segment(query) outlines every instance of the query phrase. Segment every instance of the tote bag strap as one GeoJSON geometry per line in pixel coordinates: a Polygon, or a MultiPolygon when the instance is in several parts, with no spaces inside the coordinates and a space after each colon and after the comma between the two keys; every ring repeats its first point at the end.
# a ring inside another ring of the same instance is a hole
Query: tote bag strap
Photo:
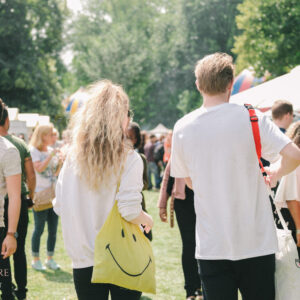
{"type": "Polygon", "coordinates": [[[119,191],[120,186],[121,182],[121,178],[123,174],[125,166],[124,167],[124,163],[123,163],[120,169],[120,173],[118,177],[117,186],[116,192],[115,195],[115,199],[116,201],[116,197],[119,191]]]}
{"type": "MultiPolygon", "coordinates": [[[[258,118],[256,114],[255,110],[252,105],[248,104],[244,104],[245,108],[247,109],[249,113],[253,136],[255,144],[256,152],[261,172],[264,178],[266,178],[267,174],[262,163],[261,158],[261,143],[259,127],[258,122],[258,118]]],[[[267,186],[270,198],[271,198],[274,204],[281,223],[286,233],[290,232],[289,231],[286,223],[281,213],[280,209],[274,201],[273,196],[272,197],[273,193],[270,188],[271,187],[267,186]]]]}

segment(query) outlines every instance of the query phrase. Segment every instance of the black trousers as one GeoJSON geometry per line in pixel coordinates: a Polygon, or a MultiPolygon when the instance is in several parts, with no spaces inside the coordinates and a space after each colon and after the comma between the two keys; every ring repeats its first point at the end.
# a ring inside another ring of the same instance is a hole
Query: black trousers
{"type": "MultiPolygon", "coordinates": [[[[27,265],[25,249],[25,245],[28,227],[28,221],[29,223],[28,214],[28,206],[27,201],[25,195],[21,195],[21,203],[20,216],[17,229],[18,234],[17,243],[17,251],[13,254],[14,268],[14,276],[17,287],[16,294],[18,298],[22,299],[26,298],[26,294],[27,290],[26,288],[27,284],[27,265]]],[[[8,226],[8,204],[9,200],[6,196],[5,203],[5,212],[4,216],[6,229],[8,226]]]]}
{"type": "Polygon", "coordinates": [[[87,267],[89,268],[73,269],[73,274],[74,282],[78,300],[108,300],[109,292],[112,300],[136,300],[140,299],[142,293],[138,291],[130,290],[114,285],[110,284],[104,284],[96,283],[98,284],[91,283],[92,274],[93,270],[93,267],[87,267]]]}
{"type": "Polygon", "coordinates": [[[201,281],[198,272],[197,261],[195,258],[195,247],[196,249],[195,234],[196,218],[194,206],[194,195],[192,190],[186,188],[186,200],[174,199],[174,208],[176,215],[176,217],[180,232],[182,241],[182,266],[184,275],[186,295],[187,297],[195,295],[195,291],[201,288],[201,281]]]}
{"type": "MultiPolygon", "coordinates": [[[[3,255],[0,255],[0,288],[2,292],[2,300],[13,300],[14,298],[12,294],[11,273],[9,258],[3,259],[3,255]]],[[[7,230],[3,227],[1,227],[0,230],[0,247],[2,247],[2,244],[5,238],[7,230]]]]}
{"type": "Polygon", "coordinates": [[[235,261],[225,260],[198,260],[199,271],[202,281],[203,292],[206,300],[238,300],[238,289],[239,289],[244,300],[275,300],[275,285],[274,281],[275,267],[275,254],[271,255],[263,256],[252,258],[235,261]]]}

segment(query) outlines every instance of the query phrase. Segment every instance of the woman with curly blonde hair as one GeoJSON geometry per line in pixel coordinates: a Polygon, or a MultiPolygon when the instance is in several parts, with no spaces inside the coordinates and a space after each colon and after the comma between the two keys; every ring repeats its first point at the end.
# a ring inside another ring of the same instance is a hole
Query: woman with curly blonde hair
{"type": "Polygon", "coordinates": [[[72,260],[74,281],[78,299],[108,299],[108,294],[111,294],[112,299],[140,299],[141,292],[129,290],[110,284],[92,284],[91,280],[94,261],[94,249],[96,236],[106,220],[116,200],[121,216],[128,221],[137,224],[144,224],[146,232],[150,230],[153,225],[152,217],[143,212],[141,206],[143,182],[142,183],[143,164],[141,158],[126,141],[125,133],[129,120],[129,99],[123,89],[109,81],[105,80],[97,83],[90,87],[89,91],[90,97],[82,108],[73,118],[71,122],[72,138],[68,156],[59,177],[56,190],[56,200],[53,208],[61,218],[62,228],[66,249],[72,260]],[[120,182],[119,190],[116,196],[118,182],[120,182]]]}

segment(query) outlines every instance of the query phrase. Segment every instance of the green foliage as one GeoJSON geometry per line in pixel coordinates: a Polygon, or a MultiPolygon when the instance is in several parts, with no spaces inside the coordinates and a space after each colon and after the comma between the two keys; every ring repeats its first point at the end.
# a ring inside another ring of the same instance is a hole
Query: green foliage
{"type": "Polygon", "coordinates": [[[237,9],[237,5],[243,1],[239,0],[234,1],[230,0],[181,0],[184,19],[183,20],[186,28],[185,33],[187,37],[186,41],[189,49],[190,49],[190,54],[189,58],[195,63],[196,60],[210,53],[218,51],[230,54],[233,41],[233,38],[237,31],[235,23],[235,16],[238,12],[237,9]]]}
{"type": "Polygon", "coordinates": [[[233,45],[234,37],[237,32],[235,21],[235,17],[238,13],[237,6],[243,0],[180,0],[180,22],[181,34],[183,38],[181,45],[181,50],[177,58],[180,64],[179,67],[181,74],[177,80],[181,82],[184,78],[184,84],[179,94],[179,102],[177,107],[180,109],[181,113],[185,114],[203,103],[195,86],[194,67],[197,61],[206,55],[216,52],[225,52],[232,55],[231,49],[233,45]]]}
{"type": "Polygon", "coordinates": [[[186,114],[199,107],[202,105],[203,99],[201,98],[199,98],[199,93],[195,91],[190,92],[189,90],[184,90],[179,96],[179,101],[177,105],[177,108],[184,114],[186,114]]]}
{"type": "Polygon", "coordinates": [[[71,24],[72,32],[70,39],[72,43],[75,56],[72,65],[77,82],[77,86],[83,86],[100,79],[107,78],[123,85],[130,97],[136,120],[146,127],[154,126],[160,121],[171,128],[178,118],[195,108],[201,103],[201,97],[195,88],[194,67],[196,61],[205,55],[217,51],[223,51],[230,52],[236,28],[234,21],[237,3],[242,1],[218,0],[213,1],[203,0],[173,0],[169,1],[147,0],[85,0],[85,11],[71,24]]]}
{"type": "Polygon", "coordinates": [[[10,106],[18,107],[21,112],[36,112],[49,115],[56,121],[58,127],[63,127],[65,122],[63,112],[61,105],[61,87],[59,83],[58,69],[64,72],[64,68],[59,58],[59,54],[63,44],[62,37],[63,22],[64,18],[62,9],[59,5],[59,1],[55,0],[42,1],[36,0],[16,0],[12,1],[4,0],[0,2],[0,97],[10,106]]]}
{"type": "Polygon", "coordinates": [[[238,28],[243,31],[241,35],[236,38],[233,51],[238,55],[237,61],[238,71],[250,65],[253,66],[258,75],[262,75],[266,71],[271,72],[273,76],[281,75],[287,72],[292,68],[300,64],[300,49],[299,51],[300,37],[299,33],[300,25],[300,2],[297,0],[246,0],[238,7],[240,14],[236,19],[238,28]]]}
{"type": "Polygon", "coordinates": [[[160,90],[160,82],[164,80],[163,75],[169,68],[170,44],[165,43],[165,36],[171,40],[172,36],[168,34],[169,26],[161,26],[163,20],[162,15],[153,1],[139,0],[126,1],[111,1],[88,1],[87,14],[80,16],[73,26],[74,30],[73,37],[75,56],[73,63],[79,85],[85,85],[100,79],[107,78],[124,86],[130,97],[135,113],[136,119],[147,123],[152,120],[154,125],[161,116],[160,112],[162,107],[166,105],[176,114],[176,106],[171,107],[164,97],[165,91],[160,90]]]}

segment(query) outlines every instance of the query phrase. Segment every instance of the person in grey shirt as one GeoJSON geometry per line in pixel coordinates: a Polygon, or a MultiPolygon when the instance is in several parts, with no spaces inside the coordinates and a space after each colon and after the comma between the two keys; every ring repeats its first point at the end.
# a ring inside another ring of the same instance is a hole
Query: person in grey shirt
{"type": "Polygon", "coordinates": [[[1,247],[0,270],[0,285],[2,292],[2,299],[9,300],[14,299],[12,293],[11,274],[9,260],[9,256],[15,252],[17,247],[17,235],[16,231],[19,218],[21,199],[20,201],[21,187],[21,164],[19,152],[9,141],[2,137],[0,137],[0,241],[1,247]],[[8,227],[6,232],[4,221],[4,198],[7,193],[10,200],[8,210],[8,227]]]}

